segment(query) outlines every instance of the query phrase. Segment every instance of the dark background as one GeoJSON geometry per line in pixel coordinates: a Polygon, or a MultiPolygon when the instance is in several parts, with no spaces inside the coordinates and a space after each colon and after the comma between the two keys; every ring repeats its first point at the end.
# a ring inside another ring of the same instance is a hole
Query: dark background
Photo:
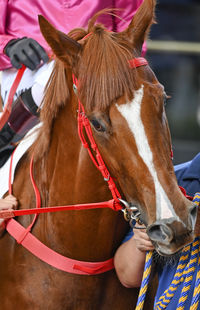
{"type": "MultiPolygon", "coordinates": [[[[159,81],[164,85],[167,95],[171,96],[167,103],[166,110],[170,127],[172,138],[174,157],[174,164],[190,160],[200,151],[200,54],[190,53],[154,51],[149,49],[147,53],[147,58],[159,81]]],[[[150,35],[150,40],[180,41],[189,42],[196,42],[200,43],[200,0],[159,0],[156,9],[156,18],[157,24],[153,25],[150,35]]]]}

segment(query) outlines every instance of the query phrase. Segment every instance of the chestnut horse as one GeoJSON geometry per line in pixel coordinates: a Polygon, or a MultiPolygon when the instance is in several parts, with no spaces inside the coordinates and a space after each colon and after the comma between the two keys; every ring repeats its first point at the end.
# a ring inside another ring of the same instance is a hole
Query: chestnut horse
{"type": "MultiPolygon", "coordinates": [[[[120,33],[107,32],[102,25],[95,25],[96,16],[89,22],[88,31],[76,28],[67,35],[57,30],[40,16],[40,25],[42,33],[56,56],[55,66],[49,81],[41,113],[42,126],[37,139],[30,152],[25,155],[18,165],[12,192],[19,199],[20,209],[34,208],[35,196],[29,177],[30,154],[34,153],[34,177],[41,194],[42,206],[50,206],[104,201],[110,199],[111,195],[106,183],[90,159],[87,151],[80,142],[77,131],[77,115],[78,97],[83,105],[92,128],[93,135],[102,156],[124,200],[128,201],[129,205],[137,205],[141,215],[141,220],[147,227],[147,231],[158,252],[164,255],[173,254],[193,239],[193,231],[196,215],[196,208],[182,194],[177,184],[170,155],[171,149],[170,135],[164,108],[166,94],[148,65],[132,68],[129,61],[140,56],[143,42],[153,21],[155,4],[153,0],[145,0],[135,15],[127,29],[120,33]],[[72,75],[78,79],[78,91],[74,92],[72,75]]],[[[0,296],[1,308],[7,310],[19,309],[82,310],[134,309],[138,293],[137,289],[128,289],[121,286],[113,270],[95,275],[78,275],[61,271],[41,261],[16,242],[9,234],[5,234],[0,243],[0,277],[1,281],[0,296]]],[[[63,255],[80,261],[97,262],[107,260],[112,257],[129,229],[128,224],[124,221],[122,213],[107,209],[69,211],[41,214],[34,225],[32,232],[38,239],[50,248],[63,255]]],[[[19,222],[26,227],[31,223],[32,215],[17,218],[19,222]]],[[[146,308],[151,308],[149,303],[146,308]]]]}

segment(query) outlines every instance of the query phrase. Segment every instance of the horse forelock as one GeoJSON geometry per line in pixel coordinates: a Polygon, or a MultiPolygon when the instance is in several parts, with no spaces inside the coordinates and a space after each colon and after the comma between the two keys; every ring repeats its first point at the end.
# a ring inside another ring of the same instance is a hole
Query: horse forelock
{"type": "Polygon", "coordinates": [[[113,102],[115,100],[124,95],[126,95],[131,98],[136,85],[136,77],[129,65],[129,60],[133,58],[132,50],[128,43],[129,42],[122,42],[117,34],[106,31],[102,25],[95,25],[90,36],[88,37],[84,47],[82,57],[80,58],[79,69],[79,95],[82,102],[87,110],[90,111],[94,109],[97,109],[102,111],[107,109],[113,102]]]}

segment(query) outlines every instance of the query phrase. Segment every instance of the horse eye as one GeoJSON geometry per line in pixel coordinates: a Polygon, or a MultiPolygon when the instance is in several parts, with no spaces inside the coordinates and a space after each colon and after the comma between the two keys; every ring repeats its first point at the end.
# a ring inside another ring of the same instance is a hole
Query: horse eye
{"type": "Polygon", "coordinates": [[[93,126],[97,131],[101,132],[105,132],[105,129],[99,121],[95,119],[93,119],[90,121],[93,126]]]}

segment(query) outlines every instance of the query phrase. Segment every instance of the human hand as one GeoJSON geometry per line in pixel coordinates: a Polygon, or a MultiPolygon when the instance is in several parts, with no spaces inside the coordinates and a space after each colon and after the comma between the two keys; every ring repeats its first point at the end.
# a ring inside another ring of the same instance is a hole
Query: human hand
{"type": "MultiPolygon", "coordinates": [[[[5,199],[0,199],[0,210],[7,210],[16,209],[16,208],[18,204],[17,200],[13,195],[9,195],[4,198],[5,199]]],[[[5,228],[5,221],[4,219],[0,219],[0,236],[1,236],[5,228]]]]}
{"type": "Polygon", "coordinates": [[[9,195],[2,199],[0,199],[0,210],[15,209],[17,207],[18,203],[16,197],[14,197],[14,196],[10,194],[11,195],[9,195]]]}
{"type": "Polygon", "coordinates": [[[34,70],[38,67],[42,60],[45,64],[48,60],[48,56],[46,52],[43,48],[38,42],[31,38],[27,38],[25,37],[21,39],[16,39],[12,40],[8,43],[4,49],[5,54],[9,57],[12,64],[15,68],[19,69],[22,67],[22,63],[23,64],[27,67],[32,70],[34,70]]]}
{"type": "Polygon", "coordinates": [[[143,226],[136,224],[136,228],[134,228],[133,229],[134,234],[133,238],[134,242],[135,240],[136,248],[142,252],[144,252],[154,250],[154,247],[151,241],[146,232],[146,228],[142,229],[140,228],[143,226]],[[138,230],[137,228],[138,226],[139,228],[138,230]]]}

